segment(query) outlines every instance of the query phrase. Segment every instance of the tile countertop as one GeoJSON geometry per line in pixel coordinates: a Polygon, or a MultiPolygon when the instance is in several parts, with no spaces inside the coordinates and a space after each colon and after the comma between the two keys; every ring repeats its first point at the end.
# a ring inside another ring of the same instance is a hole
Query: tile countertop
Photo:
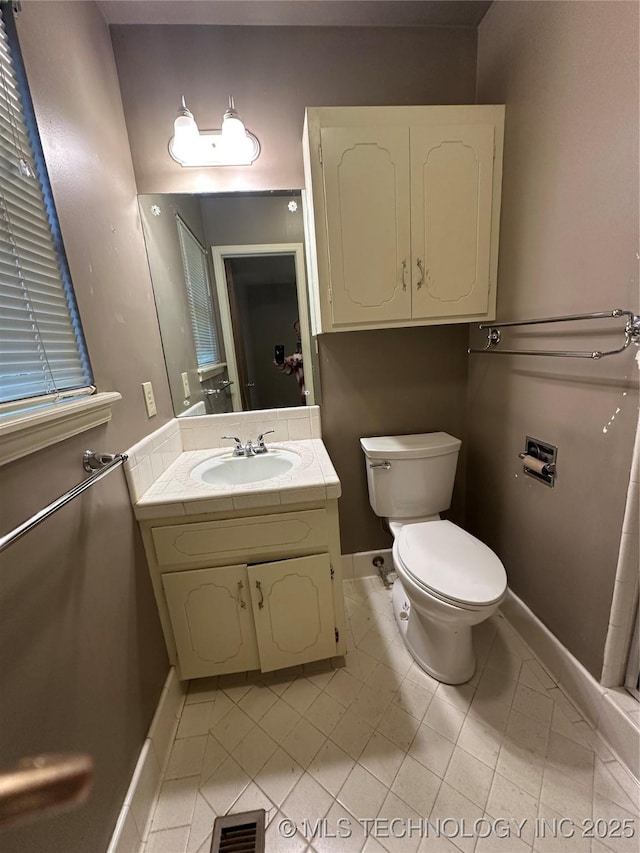
{"type": "Polygon", "coordinates": [[[141,519],[195,515],[204,513],[287,505],[338,498],[342,492],[340,482],[322,440],[309,439],[270,443],[269,448],[290,450],[301,456],[301,463],[286,474],[254,483],[226,486],[216,486],[191,479],[190,472],[195,466],[211,457],[230,458],[229,448],[188,451],[182,453],[153,483],[134,505],[136,518],[141,519]]]}

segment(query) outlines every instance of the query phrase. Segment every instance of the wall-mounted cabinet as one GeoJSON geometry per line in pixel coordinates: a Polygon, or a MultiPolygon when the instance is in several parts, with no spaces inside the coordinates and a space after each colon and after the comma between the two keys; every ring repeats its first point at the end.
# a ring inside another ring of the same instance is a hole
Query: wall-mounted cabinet
{"type": "Polygon", "coordinates": [[[313,333],[494,319],[495,311],[504,116],[504,106],[436,106],[432,107],[397,107],[319,108],[306,110],[303,144],[307,195],[307,224],[315,240],[315,257],[310,274],[313,333]]]}
{"type": "Polygon", "coordinates": [[[343,627],[344,613],[337,505],[335,500],[318,505],[303,507],[287,512],[255,511],[230,517],[222,513],[198,516],[190,520],[166,518],[140,522],[151,575],[169,656],[183,679],[254,670],[270,671],[344,654],[346,650],[343,627]]]}

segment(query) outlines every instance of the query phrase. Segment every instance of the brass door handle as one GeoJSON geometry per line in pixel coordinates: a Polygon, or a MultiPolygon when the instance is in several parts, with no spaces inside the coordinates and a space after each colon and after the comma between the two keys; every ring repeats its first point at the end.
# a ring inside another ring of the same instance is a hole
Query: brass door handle
{"type": "Polygon", "coordinates": [[[14,823],[40,813],[81,804],[88,796],[93,779],[94,763],[90,755],[79,753],[45,754],[21,759],[15,767],[0,773],[0,824],[14,823]]]}

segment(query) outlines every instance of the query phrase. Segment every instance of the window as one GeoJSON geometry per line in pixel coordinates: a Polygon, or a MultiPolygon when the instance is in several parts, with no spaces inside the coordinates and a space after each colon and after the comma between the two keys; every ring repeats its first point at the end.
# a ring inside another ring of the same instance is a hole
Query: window
{"type": "Polygon", "coordinates": [[[184,272],[198,365],[200,371],[219,363],[219,353],[215,317],[209,279],[206,251],[181,219],[176,216],[183,264],[184,272]]]}
{"type": "Polygon", "coordinates": [[[76,305],[56,214],[18,45],[11,8],[5,5],[0,8],[0,413],[94,392],[93,379],[76,305]]]}

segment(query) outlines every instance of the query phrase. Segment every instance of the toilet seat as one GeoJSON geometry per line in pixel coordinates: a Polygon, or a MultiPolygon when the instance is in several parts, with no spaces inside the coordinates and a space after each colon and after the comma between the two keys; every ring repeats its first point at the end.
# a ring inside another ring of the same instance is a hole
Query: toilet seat
{"type": "Polygon", "coordinates": [[[400,568],[419,586],[429,593],[449,604],[467,609],[481,609],[499,602],[506,591],[507,581],[505,569],[496,554],[489,548],[470,534],[448,521],[429,521],[404,525],[394,543],[393,552],[396,568],[400,568]]]}

